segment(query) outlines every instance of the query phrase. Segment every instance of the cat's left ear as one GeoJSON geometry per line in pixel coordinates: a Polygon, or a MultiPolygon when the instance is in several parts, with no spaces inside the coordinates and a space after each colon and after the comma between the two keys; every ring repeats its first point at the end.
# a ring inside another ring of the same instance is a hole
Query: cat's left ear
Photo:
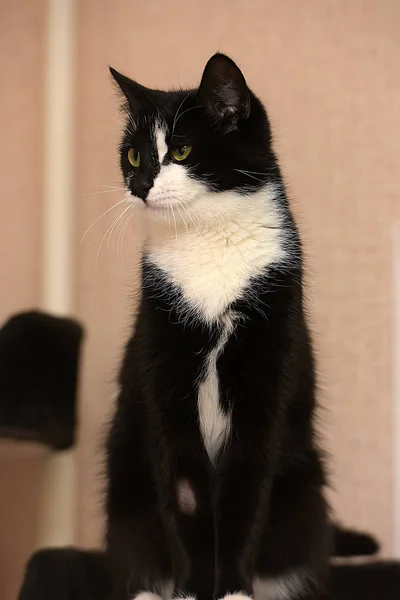
{"type": "Polygon", "coordinates": [[[124,95],[128,103],[130,109],[133,114],[139,114],[142,112],[147,112],[150,110],[155,108],[154,104],[155,104],[151,97],[153,91],[141,85],[110,67],[109,68],[110,72],[116,82],[124,95]]]}
{"type": "Polygon", "coordinates": [[[248,118],[250,114],[250,94],[244,76],[236,64],[230,58],[223,54],[217,53],[209,59],[204,71],[199,89],[199,101],[205,108],[212,122],[217,126],[222,127],[228,132],[236,129],[240,121],[248,118]]]}

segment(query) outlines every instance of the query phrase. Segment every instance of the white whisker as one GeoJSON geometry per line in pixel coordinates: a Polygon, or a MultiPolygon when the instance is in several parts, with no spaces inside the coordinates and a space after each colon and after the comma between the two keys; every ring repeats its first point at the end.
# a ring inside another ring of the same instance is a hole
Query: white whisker
{"type": "Polygon", "coordinates": [[[129,229],[131,233],[131,229],[132,219],[134,219],[134,216],[131,210],[129,213],[129,217],[127,221],[127,224],[125,228],[123,233],[122,240],[121,245],[122,243],[122,250],[126,233],[129,229]]]}
{"type": "Polygon", "coordinates": [[[190,111],[196,109],[201,108],[201,106],[200,105],[196,105],[196,106],[189,108],[184,111],[177,117],[175,125],[179,119],[180,118],[185,114],[190,111]]]}
{"type": "Polygon", "coordinates": [[[113,235],[116,234],[121,223],[123,218],[129,209],[131,207],[127,206],[122,212],[118,218],[114,223],[114,225],[111,229],[108,236],[107,244],[107,248],[111,247],[110,246],[113,235]]]}
{"type": "Polygon", "coordinates": [[[125,189],[124,187],[119,184],[118,185],[114,184],[116,185],[97,185],[94,187],[98,187],[112,189],[125,189]]]}
{"type": "Polygon", "coordinates": [[[180,203],[176,204],[176,207],[180,217],[185,227],[186,231],[187,235],[188,233],[188,229],[187,225],[186,220],[182,214],[180,210],[180,203]]]}
{"type": "Polygon", "coordinates": [[[80,246],[88,233],[96,223],[108,213],[112,210],[120,205],[124,202],[125,202],[125,198],[123,199],[112,206],[105,211],[91,223],[84,233],[80,241],[80,246]]]}
{"type": "Polygon", "coordinates": [[[106,231],[102,237],[99,246],[96,256],[95,263],[95,284],[97,281],[98,261],[103,243],[107,235],[124,214],[126,209],[125,209],[121,212],[120,212],[111,224],[106,230],[106,231]]]}
{"type": "Polygon", "coordinates": [[[123,191],[124,191],[127,189],[123,187],[119,187],[121,188],[117,188],[104,190],[93,192],[88,193],[84,193],[81,195],[85,197],[89,196],[92,196],[101,194],[112,193],[123,191]]]}
{"type": "Polygon", "coordinates": [[[128,211],[128,212],[125,216],[123,224],[121,228],[121,231],[119,239],[119,247],[122,264],[124,264],[123,249],[123,241],[125,232],[129,225],[131,218],[131,211],[128,211]]]}
{"type": "Polygon", "coordinates": [[[178,234],[176,218],[175,219],[174,209],[172,204],[169,200],[168,202],[169,206],[172,213],[173,221],[174,221],[175,231],[175,239],[177,239],[178,238],[178,234]]]}
{"type": "Polygon", "coordinates": [[[200,236],[200,232],[196,222],[195,221],[193,217],[190,213],[190,212],[187,208],[184,203],[180,203],[180,205],[184,212],[188,217],[194,228],[200,236]]]}
{"type": "Polygon", "coordinates": [[[256,175],[262,175],[266,176],[268,174],[264,172],[257,172],[244,169],[234,169],[246,173],[248,173],[256,175]]]}
{"type": "Polygon", "coordinates": [[[234,170],[247,176],[253,179],[262,183],[265,183],[266,181],[266,179],[264,180],[258,178],[248,172],[245,171],[240,169],[234,169],[234,170]]]}
{"type": "Polygon", "coordinates": [[[178,117],[179,112],[184,103],[190,95],[192,92],[192,90],[188,92],[188,93],[184,98],[178,107],[178,108],[175,114],[173,123],[171,137],[174,135],[174,132],[176,124],[178,117]]]}

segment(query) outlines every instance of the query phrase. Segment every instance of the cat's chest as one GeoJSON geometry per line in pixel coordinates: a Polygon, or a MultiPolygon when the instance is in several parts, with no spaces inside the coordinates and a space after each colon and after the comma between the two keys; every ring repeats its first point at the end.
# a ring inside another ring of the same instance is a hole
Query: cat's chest
{"type": "Polygon", "coordinates": [[[187,308],[198,318],[209,323],[217,321],[230,305],[243,295],[251,280],[262,274],[268,265],[281,259],[283,251],[277,230],[244,223],[232,223],[225,227],[210,229],[202,232],[190,231],[171,238],[156,246],[149,248],[149,260],[165,274],[170,283],[178,288],[187,308]]]}

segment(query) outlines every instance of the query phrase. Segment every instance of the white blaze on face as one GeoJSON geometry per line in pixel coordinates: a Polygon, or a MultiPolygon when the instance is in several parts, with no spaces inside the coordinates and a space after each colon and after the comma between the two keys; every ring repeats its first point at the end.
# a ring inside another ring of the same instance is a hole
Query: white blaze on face
{"type": "Polygon", "coordinates": [[[158,157],[160,168],[166,155],[168,150],[168,147],[166,141],[166,133],[164,129],[160,126],[156,126],[155,133],[155,137],[158,157]]]}

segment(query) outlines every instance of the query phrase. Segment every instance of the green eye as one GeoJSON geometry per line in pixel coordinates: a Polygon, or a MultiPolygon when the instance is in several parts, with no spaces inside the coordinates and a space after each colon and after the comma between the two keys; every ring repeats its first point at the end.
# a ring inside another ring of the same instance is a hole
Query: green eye
{"type": "Polygon", "coordinates": [[[171,149],[171,154],[174,160],[180,162],[186,159],[189,155],[192,149],[192,146],[182,146],[182,147],[171,149]]]}
{"type": "Polygon", "coordinates": [[[140,152],[137,151],[133,148],[129,148],[128,155],[128,159],[130,163],[133,167],[139,167],[140,163],[140,152]]]}

